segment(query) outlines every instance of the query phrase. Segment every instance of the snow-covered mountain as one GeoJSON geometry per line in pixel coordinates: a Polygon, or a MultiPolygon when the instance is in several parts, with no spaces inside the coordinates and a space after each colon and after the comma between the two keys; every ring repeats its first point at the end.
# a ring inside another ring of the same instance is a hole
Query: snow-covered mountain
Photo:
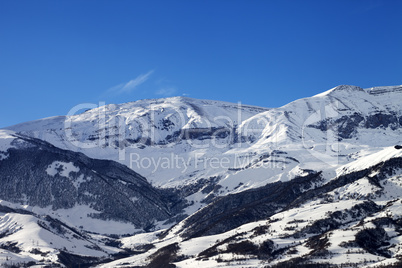
{"type": "MultiPolygon", "coordinates": [[[[312,97],[298,100],[279,108],[265,108],[214,101],[178,97],[102,106],[77,114],[42,119],[13,126],[0,132],[0,165],[2,220],[20,226],[43,219],[59,221],[97,245],[101,253],[86,253],[62,248],[63,241],[53,248],[54,253],[46,261],[67,265],[91,263],[111,267],[139,266],[160,267],[173,263],[179,267],[217,267],[221,266],[288,267],[321,263],[322,267],[333,265],[391,265],[402,257],[401,181],[402,155],[402,86],[364,88],[342,85],[312,97]],[[118,239],[110,234],[132,234],[152,230],[156,232],[138,234],[118,239]],[[110,262],[127,254],[133,256],[110,262]]],[[[35,257],[25,242],[15,244],[15,236],[8,233],[9,224],[0,225],[0,256],[22,261],[35,257]]]]}
{"type": "Polygon", "coordinates": [[[362,155],[379,150],[383,147],[402,143],[402,107],[399,103],[402,99],[402,86],[363,89],[355,86],[342,85],[313,97],[297,100],[280,108],[268,109],[215,101],[198,100],[184,97],[140,101],[118,105],[108,105],[93,109],[77,115],[49,118],[16,125],[9,128],[19,133],[44,140],[60,148],[81,152],[90,157],[119,161],[143,176],[155,186],[181,188],[185,186],[200,189],[187,199],[195,205],[187,211],[192,213],[202,206],[206,198],[262,186],[270,182],[288,180],[308,169],[319,169],[332,171],[334,166],[346,163],[362,155]],[[218,191],[201,190],[207,183],[212,190],[214,184],[222,188],[218,191]]]}

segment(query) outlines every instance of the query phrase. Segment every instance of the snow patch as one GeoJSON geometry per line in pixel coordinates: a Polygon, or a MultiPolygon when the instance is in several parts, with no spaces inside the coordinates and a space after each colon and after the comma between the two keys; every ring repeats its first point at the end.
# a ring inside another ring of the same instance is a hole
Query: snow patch
{"type": "Polygon", "coordinates": [[[79,167],[73,166],[75,165],[71,162],[68,162],[54,161],[51,165],[50,164],[46,170],[46,173],[51,176],[59,175],[64,177],[69,178],[69,174],[72,172],[79,172],[79,167]]]}
{"type": "MultiPolygon", "coordinates": [[[[15,131],[5,130],[0,130],[0,152],[6,152],[8,149],[14,147],[10,144],[17,138],[11,134],[15,133],[13,132],[15,131]]],[[[2,156],[0,154],[0,160],[2,160],[2,156]]]]}

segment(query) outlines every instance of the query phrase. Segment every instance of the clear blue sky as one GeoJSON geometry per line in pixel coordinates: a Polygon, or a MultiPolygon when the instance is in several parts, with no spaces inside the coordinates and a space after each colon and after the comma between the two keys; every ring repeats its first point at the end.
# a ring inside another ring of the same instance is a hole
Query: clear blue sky
{"type": "Polygon", "coordinates": [[[402,1],[395,0],[373,1],[368,0],[300,1],[231,1],[227,0],[161,1],[28,1],[0,0],[0,127],[50,116],[66,114],[76,104],[91,102],[121,103],[140,99],[182,95],[197,98],[221,100],[268,107],[278,107],[298,98],[311,96],[340,84],[350,84],[365,87],[402,84],[402,1]]]}

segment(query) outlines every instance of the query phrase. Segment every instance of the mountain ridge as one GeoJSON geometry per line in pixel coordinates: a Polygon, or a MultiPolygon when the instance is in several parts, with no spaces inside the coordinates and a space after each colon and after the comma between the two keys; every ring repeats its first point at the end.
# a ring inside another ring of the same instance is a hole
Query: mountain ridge
{"type": "MultiPolygon", "coordinates": [[[[0,256],[16,261],[46,264],[116,267],[138,266],[143,267],[191,267],[195,266],[216,267],[228,264],[239,267],[291,267],[295,265],[321,267],[401,265],[402,257],[402,199],[402,149],[402,106],[402,86],[379,87],[364,89],[356,86],[342,85],[311,97],[297,100],[278,108],[266,108],[182,97],[148,100],[98,107],[78,114],[48,118],[16,125],[0,132],[0,177],[2,181],[0,203],[0,256]],[[33,226],[38,246],[25,238],[24,226],[33,226]],[[78,249],[71,245],[75,233],[78,249]],[[36,255],[39,251],[44,257],[42,263],[36,255]]],[[[78,112],[83,106],[72,110],[78,112]]]]}

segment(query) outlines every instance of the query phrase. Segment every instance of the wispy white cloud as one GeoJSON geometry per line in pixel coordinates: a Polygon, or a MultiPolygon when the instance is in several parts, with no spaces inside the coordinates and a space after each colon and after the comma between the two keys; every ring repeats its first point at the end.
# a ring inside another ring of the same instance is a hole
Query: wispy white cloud
{"type": "Polygon", "coordinates": [[[110,88],[107,91],[107,93],[114,93],[116,94],[129,93],[136,89],[137,87],[147,81],[152,74],[153,72],[153,70],[150,71],[144,74],[141,74],[135,78],[126,83],[123,83],[110,88]]]}
{"type": "Polygon", "coordinates": [[[155,92],[156,95],[165,96],[170,96],[174,95],[177,91],[178,90],[174,87],[165,87],[160,89],[155,92]]]}

